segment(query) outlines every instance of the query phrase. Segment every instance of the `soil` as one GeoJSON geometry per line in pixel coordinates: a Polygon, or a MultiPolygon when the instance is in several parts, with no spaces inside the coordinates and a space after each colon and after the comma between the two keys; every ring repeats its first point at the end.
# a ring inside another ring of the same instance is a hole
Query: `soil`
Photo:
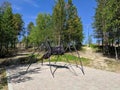
{"type": "MultiPolygon", "coordinates": [[[[89,66],[92,67],[99,69],[105,70],[112,71],[120,73],[120,60],[115,60],[114,58],[110,58],[103,55],[102,53],[98,52],[97,52],[93,49],[89,47],[83,47],[84,51],[79,51],[80,54],[82,58],[83,57],[90,59],[91,61],[89,66]]],[[[77,55],[75,53],[74,51],[74,55],[77,55]]]]}

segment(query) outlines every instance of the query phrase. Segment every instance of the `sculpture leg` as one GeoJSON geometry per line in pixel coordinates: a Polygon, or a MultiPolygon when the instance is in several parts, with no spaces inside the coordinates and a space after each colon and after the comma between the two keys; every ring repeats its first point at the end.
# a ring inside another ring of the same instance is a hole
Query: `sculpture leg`
{"type": "Polygon", "coordinates": [[[54,79],[54,75],[52,71],[51,62],[49,57],[48,59],[49,61],[50,71],[54,79]]]}
{"type": "Polygon", "coordinates": [[[59,55],[57,55],[57,59],[56,59],[54,64],[56,64],[59,58],[59,55]]]}
{"type": "Polygon", "coordinates": [[[43,58],[41,61],[41,65],[43,66],[43,58]]]}
{"type": "Polygon", "coordinates": [[[32,61],[31,60],[33,56],[31,56],[30,61],[30,63],[27,68],[26,71],[27,72],[32,63],[32,61]]]}
{"type": "MultiPolygon", "coordinates": [[[[33,57],[36,51],[40,49],[41,52],[41,44],[40,47],[37,48],[31,55],[29,59],[30,63],[27,68],[26,71],[27,72],[32,63],[32,60],[30,60],[34,58],[33,57]]],[[[39,56],[39,53],[38,54],[39,56]]]]}
{"type": "MultiPolygon", "coordinates": [[[[55,73],[58,68],[56,67],[52,74],[53,74],[53,77],[55,73]]],[[[56,64],[59,58],[59,55],[57,55],[57,58],[54,64],[56,64]]]]}
{"type": "Polygon", "coordinates": [[[79,62],[81,66],[81,68],[80,68],[84,76],[84,73],[85,75],[83,65],[81,59],[80,60],[80,55],[75,46],[73,44],[74,49],[76,52],[77,53],[79,62]]]}
{"type": "MultiPolygon", "coordinates": [[[[68,47],[71,54],[74,56],[70,47],[70,44],[68,47]]],[[[76,67],[78,67],[78,64],[76,59],[75,58],[76,67]]]]}
{"type": "MultiPolygon", "coordinates": [[[[64,55],[66,60],[71,68],[73,70],[71,71],[69,67],[69,69],[70,71],[76,75],[77,75],[76,71],[74,69],[66,56],[64,55]]],[[[65,63],[64,67],[66,65],[65,63]]]]}

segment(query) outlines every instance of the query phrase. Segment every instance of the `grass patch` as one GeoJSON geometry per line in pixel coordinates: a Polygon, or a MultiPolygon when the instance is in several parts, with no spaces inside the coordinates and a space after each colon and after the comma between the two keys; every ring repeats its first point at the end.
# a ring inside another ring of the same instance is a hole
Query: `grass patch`
{"type": "Polygon", "coordinates": [[[6,71],[4,68],[0,68],[0,90],[8,90],[7,84],[7,80],[6,71]]]}
{"type": "MultiPolygon", "coordinates": [[[[66,55],[59,56],[53,55],[55,56],[51,56],[51,60],[50,58],[51,62],[57,62],[55,61],[64,62],[68,62],[68,61],[73,64],[75,64],[77,62],[79,64],[81,63],[79,61],[81,60],[83,63],[83,65],[89,65],[90,63],[90,59],[82,57],[79,59],[78,57],[68,54],[64,54],[66,55]]],[[[44,62],[48,62],[48,60],[44,60],[44,62]]]]}
{"type": "Polygon", "coordinates": [[[85,49],[86,46],[82,46],[80,50],[79,51],[85,52],[86,51],[86,47],[85,49]]]}
{"type": "Polygon", "coordinates": [[[108,66],[109,71],[118,72],[120,73],[120,61],[114,61],[106,59],[105,62],[108,66]]]}
{"type": "Polygon", "coordinates": [[[92,44],[90,44],[90,47],[95,51],[99,51],[101,49],[99,49],[98,45],[92,44]]]}

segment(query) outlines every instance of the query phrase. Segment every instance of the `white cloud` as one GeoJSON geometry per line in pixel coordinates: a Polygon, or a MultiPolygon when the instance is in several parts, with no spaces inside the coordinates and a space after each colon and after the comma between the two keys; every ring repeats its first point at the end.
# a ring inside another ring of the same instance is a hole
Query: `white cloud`
{"type": "Polygon", "coordinates": [[[36,16],[27,16],[27,18],[32,19],[36,19],[36,16]]]}
{"type": "Polygon", "coordinates": [[[22,8],[16,5],[11,6],[13,7],[13,9],[18,11],[22,10],[22,8]]]}
{"type": "Polygon", "coordinates": [[[34,1],[36,0],[22,0],[25,2],[37,8],[39,8],[39,5],[34,1]]]}

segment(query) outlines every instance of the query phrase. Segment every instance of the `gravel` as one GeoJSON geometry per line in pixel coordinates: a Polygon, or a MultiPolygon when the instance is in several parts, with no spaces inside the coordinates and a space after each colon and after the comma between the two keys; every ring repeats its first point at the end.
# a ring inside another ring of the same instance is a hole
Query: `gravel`
{"type": "Polygon", "coordinates": [[[50,71],[50,68],[47,62],[43,65],[42,67],[40,63],[32,64],[31,66],[27,73],[25,71],[27,67],[28,66],[21,66],[23,65],[17,66],[13,66],[7,67],[8,82],[8,86],[9,90],[120,90],[120,74],[112,72],[104,71],[96,69],[85,67],[84,66],[85,75],[82,74],[81,70],[73,65],[63,66],[66,64],[61,62],[60,62],[52,66],[52,70],[54,71],[56,67],[58,67],[54,74],[54,79],[50,71]]]}

